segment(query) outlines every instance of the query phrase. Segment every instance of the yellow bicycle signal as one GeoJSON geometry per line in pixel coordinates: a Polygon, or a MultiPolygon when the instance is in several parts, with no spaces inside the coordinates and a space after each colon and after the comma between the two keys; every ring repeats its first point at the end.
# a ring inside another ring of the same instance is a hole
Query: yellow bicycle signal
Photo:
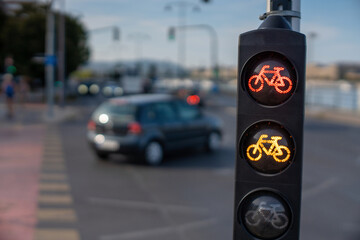
{"type": "Polygon", "coordinates": [[[257,161],[261,159],[262,157],[262,152],[269,156],[272,156],[276,162],[287,162],[290,157],[290,152],[289,148],[283,145],[279,145],[277,142],[283,138],[279,136],[273,136],[269,139],[265,139],[269,136],[265,134],[262,134],[258,140],[256,144],[253,144],[248,147],[246,153],[248,158],[252,161],[257,161]],[[267,144],[271,144],[269,148],[267,150],[263,143],[267,144]]]}

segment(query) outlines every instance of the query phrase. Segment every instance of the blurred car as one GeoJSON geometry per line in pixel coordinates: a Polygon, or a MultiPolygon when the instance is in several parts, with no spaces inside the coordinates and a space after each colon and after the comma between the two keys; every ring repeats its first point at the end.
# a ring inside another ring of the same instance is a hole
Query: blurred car
{"type": "Polygon", "coordinates": [[[103,96],[109,98],[122,96],[124,93],[124,91],[120,84],[117,82],[111,81],[107,81],[103,83],[101,88],[101,92],[103,96]]]}
{"type": "Polygon", "coordinates": [[[198,146],[202,146],[209,151],[215,151],[220,147],[222,132],[220,120],[203,114],[199,107],[194,105],[189,105],[186,101],[167,94],[143,94],[114,98],[110,99],[102,104],[94,111],[88,124],[88,130],[87,135],[90,145],[100,159],[106,159],[111,153],[118,153],[132,155],[140,155],[150,165],[159,165],[163,160],[165,152],[198,146]]]}
{"type": "Polygon", "coordinates": [[[77,93],[82,96],[93,96],[98,94],[100,90],[100,87],[98,83],[94,81],[88,80],[90,81],[85,81],[78,84],[77,89],[77,93]]]}

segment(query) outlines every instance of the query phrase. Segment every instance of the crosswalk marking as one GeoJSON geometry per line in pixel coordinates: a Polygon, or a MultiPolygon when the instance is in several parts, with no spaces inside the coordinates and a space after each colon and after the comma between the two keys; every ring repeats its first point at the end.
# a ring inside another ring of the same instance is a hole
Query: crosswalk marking
{"type": "Polygon", "coordinates": [[[50,162],[44,162],[42,166],[42,170],[45,171],[64,171],[65,169],[64,163],[60,162],[54,162],[48,163],[50,162]]]}
{"type": "Polygon", "coordinates": [[[42,221],[51,222],[75,222],[77,219],[74,210],[70,209],[49,208],[39,208],[37,212],[37,218],[39,222],[44,222],[42,221]]]}
{"type": "Polygon", "coordinates": [[[62,195],[57,194],[55,195],[41,195],[38,197],[38,201],[40,204],[44,204],[48,205],[52,204],[61,205],[69,205],[73,203],[72,197],[70,195],[66,194],[62,195]]]}
{"type": "Polygon", "coordinates": [[[40,178],[41,181],[54,181],[52,180],[59,181],[65,181],[67,178],[65,174],[61,173],[41,173],[40,178]]]}
{"type": "Polygon", "coordinates": [[[73,200],[70,193],[70,187],[67,181],[66,168],[61,140],[55,126],[51,126],[48,130],[48,132],[44,142],[43,155],[43,159],[39,181],[39,189],[38,202],[37,219],[38,223],[35,231],[33,240],[80,240],[80,236],[74,224],[77,222],[77,217],[75,212],[72,208],[73,200]],[[43,227],[45,226],[52,226],[50,227],[43,227]]]}
{"type": "Polygon", "coordinates": [[[37,229],[35,232],[34,240],[80,240],[80,237],[77,230],[72,229],[37,229]]]}
{"type": "Polygon", "coordinates": [[[39,190],[42,191],[68,191],[70,190],[70,186],[68,184],[64,183],[40,183],[39,186],[39,190]]]}

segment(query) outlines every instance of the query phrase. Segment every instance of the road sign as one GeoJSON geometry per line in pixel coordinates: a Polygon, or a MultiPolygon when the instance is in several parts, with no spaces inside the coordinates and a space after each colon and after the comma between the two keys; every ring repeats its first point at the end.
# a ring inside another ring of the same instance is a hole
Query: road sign
{"type": "Polygon", "coordinates": [[[57,57],[54,55],[47,55],[49,56],[45,56],[44,63],[46,65],[56,66],[57,62],[57,57]]]}
{"type": "Polygon", "coordinates": [[[240,34],[238,75],[237,144],[236,167],[234,233],[234,240],[273,239],[294,240],[299,239],[302,163],[305,75],[305,36],[292,30],[286,19],[281,16],[268,16],[259,29],[245,33],[240,34]]]}

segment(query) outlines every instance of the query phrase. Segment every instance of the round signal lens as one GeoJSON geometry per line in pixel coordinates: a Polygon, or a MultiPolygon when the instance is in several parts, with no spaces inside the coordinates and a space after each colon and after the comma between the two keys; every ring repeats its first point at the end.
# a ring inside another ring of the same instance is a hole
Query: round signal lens
{"type": "Polygon", "coordinates": [[[266,174],[276,174],[281,172],[291,165],[295,151],[295,145],[292,137],[286,129],[282,125],[269,121],[253,124],[244,134],[240,145],[240,151],[251,167],[257,171],[266,174]]]}
{"type": "Polygon", "coordinates": [[[286,201],[281,197],[273,192],[269,191],[258,191],[251,194],[245,198],[242,202],[238,212],[239,220],[245,227],[247,231],[257,238],[262,239],[277,239],[287,232],[290,226],[292,215],[290,208],[286,201]]]}
{"type": "Polygon", "coordinates": [[[283,103],[291,97],[295,90],[297,82],[297,75],[294,67],[288,59],[279,53],[271,52],[266,52],[257,55],[250,59],[246,65],[243,72],[242,79],[243,83],[249,94],[254,100],[261,104],[268,106],[275,106],[283,103]]]}

